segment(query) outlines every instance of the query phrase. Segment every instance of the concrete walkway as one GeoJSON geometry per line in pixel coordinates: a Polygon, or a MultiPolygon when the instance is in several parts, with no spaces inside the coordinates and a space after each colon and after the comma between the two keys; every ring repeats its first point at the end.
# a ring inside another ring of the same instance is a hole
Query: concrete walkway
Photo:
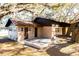
{"type": "Polygon", "coordinates": [[[43,48],[48,47],[49,43],[51,43],[51,39],[42,38],[44,39],[40,38],[42,39],[34,39],[32,40],[28,39],[30,40],[25,40],[25,45],[28,46],[35,47],[40,49],[43,48]]]}

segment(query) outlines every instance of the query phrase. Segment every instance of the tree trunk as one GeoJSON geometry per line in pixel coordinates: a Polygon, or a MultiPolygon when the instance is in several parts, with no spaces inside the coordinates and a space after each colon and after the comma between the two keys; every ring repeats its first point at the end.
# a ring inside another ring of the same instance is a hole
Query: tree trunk
{"type": "Polygon", "coordinates": [[[72,42],[75,42],[76,40],[76,34],[77,30],[75,29],[72,33],[72,42]]]}
{"type": "Polygon", "coordinates": [[[79,31],[77,27],[76,28],[76,23],[72,24],[71,25],[68,29],[66,35],[69,36],[70,36],[71,32],[72,34],[72,38],[71,42],[78,42],[78,38],[79,36],[77,32],[79,31]]]}
{"type": "Polygon", "coordinates": [[[79,29],[77,29],[79,28],[75,29],[72,36],[75,42],[79,43],[79,29]]]}
{"type": "Polygon", "coordinates": [[[73,32],[75,29],[75,25],[77,24],[71,24],[70,28],[69,26],[66,34],[68,36],[70,36],[71,32],[73,32]]]}

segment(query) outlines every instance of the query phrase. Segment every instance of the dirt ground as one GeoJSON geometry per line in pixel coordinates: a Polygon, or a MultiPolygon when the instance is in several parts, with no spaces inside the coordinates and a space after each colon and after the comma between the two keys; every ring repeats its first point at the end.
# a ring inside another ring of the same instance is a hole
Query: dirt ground
{"type": "Polygon", "coordinates": [[[8,39],[4,40],[6,39],[2,40],[0,40],[0,56],[48,56],[47,52],[41,52],[34,48],[30,47],[28,47],[24,48],[24,46],[20,44],[19,44],[16,42],[8,39]]]}
{"type": "Polygon", "coordinates": [[[70,44],[72,43],[58,44],[56,45],[47,49],[46,51],[37,51],[39,50],[31,47],[28,47],[24,48],[24,45],[19,44],[16,42],[8,39],[6,40],[1,40],[0,38],[0,56],[79,56],[79,44],[78,43],[70,44]]]}

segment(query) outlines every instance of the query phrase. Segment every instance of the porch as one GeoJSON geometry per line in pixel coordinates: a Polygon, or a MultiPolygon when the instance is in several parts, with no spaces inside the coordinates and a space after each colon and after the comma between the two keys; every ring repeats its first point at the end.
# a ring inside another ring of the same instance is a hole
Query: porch
{"type": "Polygon", "coordinates": [[[38,49],[45,49],[49,47],[50,45],[53,46],[53,44],[51,43],[53,43],[51,39],[45,38],[37,38],[33,39],[29,40],[30,39],[25,39],[24,43],[25,42],[24,46],[25,44],[25,47],[32,47],[38,49]]]}

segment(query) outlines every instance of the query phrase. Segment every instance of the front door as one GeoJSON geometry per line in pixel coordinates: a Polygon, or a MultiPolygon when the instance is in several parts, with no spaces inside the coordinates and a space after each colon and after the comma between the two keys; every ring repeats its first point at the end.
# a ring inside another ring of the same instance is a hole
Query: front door
{"type": "Polygon", "coordinates": [[[24,30],[25,30],[24,35],[25,35],[25,39],[28,39],[28,27],[25,27],[24,30]]]}
{"type": "Polygon", "coordinates": [[[36,27],[35,29],[35,37],[37,37],[37,33],[38,29],[36,27]]]}

